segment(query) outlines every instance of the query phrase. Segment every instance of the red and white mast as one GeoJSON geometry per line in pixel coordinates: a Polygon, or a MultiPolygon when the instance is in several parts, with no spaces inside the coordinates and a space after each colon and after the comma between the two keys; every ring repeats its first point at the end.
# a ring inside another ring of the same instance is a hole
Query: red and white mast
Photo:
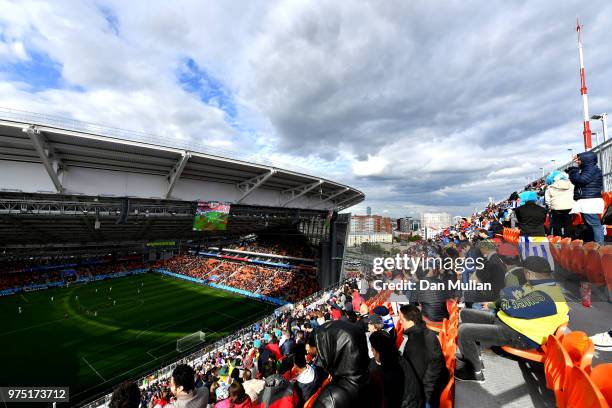
{"type": "Polygon", "coordinates": [[[580,74],[581,86],[580,91],[582,96],[583,104],[583,130],[585,151],[592,148],[588,106],[588,99],[584,65],[583,54],[581,31],[581,26],[577,18],[577,25],[576,29],[578,34],[578,43],[580,66],[580,74]]]}

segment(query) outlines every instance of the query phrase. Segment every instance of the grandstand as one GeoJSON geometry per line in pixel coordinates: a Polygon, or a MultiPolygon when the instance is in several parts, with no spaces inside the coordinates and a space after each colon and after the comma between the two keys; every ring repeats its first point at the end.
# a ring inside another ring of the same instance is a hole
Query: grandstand
{"type": "MultiPolygon", "coordinates": [[[[53,384],[71,384],[71,405],[78,405],[106,393],[124,378],[138,378],[194,350],[176,350],[177,340],[199,332],[208,344],[234,332],[274,308],[305,297],[339,281],[348,217],[337,212],[363,200],[364,193],[343,184],[234,155],[227,157],[203,147],[168,145],[148,135],[3,108],[0,115],[0,312],[10,317],[0,344],[5,349],[14,349],[14,357],[37,365],[42,372],[53,372],[65,361],[63,374],[56,375],[53,384]],[[193,299],[191,307],[175,306],[168,299],[193,299]],[[46,337],[46,348],[38,348],[32,341],[46,337]],[[215,210],[216,223],[207,221],[215,210]],[[176,312],[184,317],[171,323],[176,312]],[[199,215],[205,228],[195,222],[199,215]]],[[[45,378],[17,368],[20,364],[14,360],[13,378],[2,377],[0,383],[50,384],[45,378]]]]}

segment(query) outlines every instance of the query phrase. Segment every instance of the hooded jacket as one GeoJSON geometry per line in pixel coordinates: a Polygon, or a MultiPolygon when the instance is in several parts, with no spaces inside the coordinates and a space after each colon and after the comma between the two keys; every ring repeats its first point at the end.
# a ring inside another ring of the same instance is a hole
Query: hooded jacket
{"type": "Polygon", "coordinates": [[[545,202],[551,210],[564,210],[571,209],[574,204],[573,195],[574,197],[574,186],[568,179],[558,179],[548,186],[545,193],[545,202]]]}
{"type": "Polygon", "coordinates": [[[331,381],[320,393],[314,404],[314,408],[357,408],[369,406],[368,393],[369,376],[368,369],[369,361],[366,342],[366,338],[356,325],[347,321],[332,321],[324,324],[317,329],[315,333],[316,345],[320,362],[323,367],[331,376],[331,381]]]}
{"type": "Polygon", "coordinates": [[[591,151],[577,154],[581,161],[579,168],[573,167],[567,170],[570,180],[575,185],[574,194],[574,199],[577,200],[581,199],[598,198],[602,198],[603,182],[603,177],[601,169],[597,165],[597,155],[591,151]]]}

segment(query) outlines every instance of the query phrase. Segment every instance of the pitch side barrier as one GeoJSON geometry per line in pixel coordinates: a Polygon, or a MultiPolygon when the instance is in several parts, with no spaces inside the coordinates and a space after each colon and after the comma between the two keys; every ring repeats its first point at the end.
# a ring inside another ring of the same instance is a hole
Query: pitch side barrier
{"type": "Polygon", "coordinates": [[[88,276],[84,277],[80,277],[74,281],[70,282],[67,282],[63,280],[44,284],[37,284],[7,289],[0,291],[0,296],[6,296],[22,292],[28,292],[49,289],[49,288],[66,286],[69,284],[85,283],[93,281],[99,281],[101,280],[118,278],[133,275],[140,274],[148,272],[148,269],[136,269],[130,271],[96,275],[92,278],[88,276]]]}
{"type": "MultiPolygon", "coordinates": [[[[172,372],[177,365],[182,364],[188,364],[192,366],[201,365],[212,356],[221,351],[227,350],[227,348],[238,340],[244,343],[253,339],[253,333],[258,331],[259,328],[274,321],[282,313],[288,310],[292,310],[296,304],[304,305],[307,309],[325,303],[324,294],[336,291],[352,279],[346,279],[323,290],[321,290],[309,296],[294,304],[288,303],[276,309],[270,314],[238,331],[234,334],[225,337],[160,369],[134,380],[142,390],[143,389],[155,384],[162,379],[170,377],[172,372]]],[[[111,401],[112,391],[90,403],[82,404],[81,408],[106,408],[111,401]]]]}
{"type": "Polygon", "coordinates": [[[224,285],[213,283],[197,278],[185,275],[179,274],[164,269],[156,268],[155,267],[154,271],[165,275],[185,280],[219,289],[239,294],[247,297],[281,306],[289,304],[289,302],[276,298],[271,297],[224,285]]]}

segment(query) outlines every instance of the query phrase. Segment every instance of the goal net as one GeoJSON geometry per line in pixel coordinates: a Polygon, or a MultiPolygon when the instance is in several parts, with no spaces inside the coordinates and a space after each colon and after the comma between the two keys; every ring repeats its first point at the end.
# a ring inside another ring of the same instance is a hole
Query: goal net
{"type": "Polygon", "coordinates": [[[195,346],[204,342],[205,340],[205,334],[202,330],[197,332],[193,333],[178,339],[177,338],[176,349],[179,353],[187,350],[195,346]]]}

